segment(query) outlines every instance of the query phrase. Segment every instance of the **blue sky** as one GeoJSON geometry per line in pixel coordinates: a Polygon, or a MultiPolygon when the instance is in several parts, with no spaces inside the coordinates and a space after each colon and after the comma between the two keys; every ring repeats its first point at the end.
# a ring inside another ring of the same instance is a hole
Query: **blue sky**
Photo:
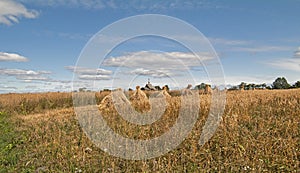
{"type": "MultiPolygon", "coordinates": [[[[300,79],[300,1],[296,0],[261,1],[256,0],[250,1],[240,1],[236,0],[222,1],[207,0],[185,1],[178,0],[174,1],[137,1],[71,0],[0,0],[0,93],[18,92],[71,91],[74,68],[80,53],[91,37],[103,28],[112,23],[127,17],[144,14],[162,14],[178,18],[189,23],[195,27],[207,37],[218,54],[223,66],[226,84],[236,85],[242,82],[253,83],[264,83],[271,84],[278,76],[284,76],[292,84],[300,79]]],[[[194,85],[203,82],[210,82],[204,70],[190,70],[201,77],[191,80],[187,80],[187,74],[182,73],[176,77],[174,71],[166,68],[148,69],[145,61],[151,57],[157,61],[167,56],[169,57],[190,56],[188,50],[174,41],[156,37],[144,37],[129,40],[119,45],[108,55],[107,60],[98,70],[96,80],[97,89],[113,87],[128,88],[138,84],[143,86],[149,77],[153,83],[158,85],[169,84],[172,88],[182,87],[190,83],[194,85]],[[116,68],[109,66],[109,58],[127,61],[131,64],[116,72],[116,68]],[[140,67],[131,65],[140,62],[140,67]],[[138,57],[148,57],[139,61],[138,57]]],[[[82,86],[89,86],[88,82],[90,75],[88,67],[79,67],[80,71],[76,72],[82,80],[82,86]]],[[[161,61],[161,65],[166,67],[169,60],[161,61]]],[[[178,68],[176,73],[182,69],[178,68]]]]}

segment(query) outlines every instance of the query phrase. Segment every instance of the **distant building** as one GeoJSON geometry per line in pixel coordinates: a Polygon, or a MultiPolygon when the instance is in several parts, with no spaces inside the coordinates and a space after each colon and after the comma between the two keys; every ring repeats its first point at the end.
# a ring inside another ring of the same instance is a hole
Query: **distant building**
{"type": "MultiPolygon", "coordinates": [[[[157,88],[153,86],[150,82],[150,79],[148,79],[148,83],[144,86],[146,87],[141,88],[141,90],[152,91],[154,91],[159,90],[157,88]]],[[[160,88],[159,85],[158,87],[160,88]]]]}

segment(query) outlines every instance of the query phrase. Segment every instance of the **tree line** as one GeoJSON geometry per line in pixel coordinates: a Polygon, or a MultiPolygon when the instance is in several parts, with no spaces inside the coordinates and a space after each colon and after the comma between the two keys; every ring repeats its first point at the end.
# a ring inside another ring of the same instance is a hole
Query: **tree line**
{"type": "MultiPolygon", "coordinates": [[[[250,83],[241,82],[241,84],[228,88],[228,90],[246,90],[265,89],[287,89],[300,88],[300,81],[298,81],[293,84],[289,84],[285,77],[279,77],[270,85],[268,85],[265,83],[260,84],[250,83]]],[[[197,90],[205,90],[205,89],[207,86],[211,87],[211,85],[205,83],[201,83],[201,84],[195,86],[194,89],[197,90]]],[[[75,90],[74,92],[89,92],[92,90],[87,90],[87,88],[83,87],[85,88],[79,88],[79,90],[77,91],[75,90]]],[[[162,90],[159,86],[155,86],[156,89],[158,90],[162,90]]],[[[101,90],[104,91],[110,91],[112,90],[106,89],[101,90]]],[[[169,89],[168,85],[165,85],[166,88],[167,86],[167,91],[169,91],[169,89]]],[[[131,87],[130,89],[129,87],[129,91],[132,91],[131,87]]]]}
{"type": "Polygon", "coordinates": [[[244,82],[241,82],[241,84],[236,86],[232,86],[229,90],[246,90],[263,89],[287,89],[300,88],[300,81],[298,81],[293,84],[289,84],[285,77],[278,77],[272,84],[268,86],[266,83],[260,84],[256,84],[252,83],[248,84],[244,82]]]}

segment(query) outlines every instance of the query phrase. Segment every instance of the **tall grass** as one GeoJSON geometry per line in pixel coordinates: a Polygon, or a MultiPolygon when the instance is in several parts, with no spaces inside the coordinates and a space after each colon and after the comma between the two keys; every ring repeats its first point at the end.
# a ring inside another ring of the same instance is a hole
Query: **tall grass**
{"type": "Polygon", "coordinates": [[[43,112],[43,111],[48,110],[60,108],[65,108],[72,107],[73,102],[72,99],[72,94],[70,93],[66,93],[50,92],[48,93],[34,93],[16,94],[12,93],[6,94],[1,94],[0,97],[0,110],[13,114],[20,114],[27,115],[27,114],[43,112]]]}
{"type": "MultiPolygon", "coordinates": [[[[31,172],[37,171],[44,172],[155,172],[272,172],[300,172],[300,129],[299,125],[300,119],[300,90],[249,91],[233,91],[227,93],[227,102],[223,119],[216,133],[204,146],[200,147],[198,141],[210,107],[210,95],[201,95],[200,112],[198,120],[193,130],[183,143],[174,150],[162,156],[153,159],[137,161],[126,160],[111,156],[96,147],[86,136],[78,124],[71,102],[61,103],[60,100],[71,99],[69,93],[42,94],[32,95],[0,95],[1,111],[10,112],[15,135],[23,135],[23,141],[12,148],[10,153],[19,153],[15,163],[7,167],[7,172],[20,172],[24,171],[31,172]],[[34,108],[26,108],[26,116],[18,108],[17,103],[21,103],[18,98],[26,98],[32,105],[44,98],[59,102],[56,107],[34,108]],[[4,101],[11,98],[8,102],[4,101]]],[[[104,113],[104,117],[112,128],[118,133],[126,137],[137,139],[149,139],[161,135],[172,126],[176,120],[176,112],[179,99],[173,96],[170,107],[159,121],[149,126],[136,126],[128,123],[121,119],[116,112],[104,113]]],[[[97,96],[99,104],[101,98],[98,92],[97,96]]],[[[102,98],[109,93],[101,93],[102,98]]]]}

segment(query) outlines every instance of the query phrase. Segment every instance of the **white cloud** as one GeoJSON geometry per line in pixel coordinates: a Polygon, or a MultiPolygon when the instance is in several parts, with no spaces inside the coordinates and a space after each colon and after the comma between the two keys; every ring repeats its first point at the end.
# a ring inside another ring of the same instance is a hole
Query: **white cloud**
{"type": "Polygon", "coordinates": [[[294,58],[300,58],[300,47],[298,47],[298,48],[294,53],[294,58]]]}
{"type": "Polygon", "coordinates": [[[211,57],[208,53],[201,53],[202,56],[198,58],[198,57],[191,53],[179,52],[156,52],[144,51],[141,51],[137,52],[131,52],[121,56],[115,57],[111,57],[107,59],[104,60],[103,64],[104,66],[117,67],[140,68],[149,69],[164,70],[168,69],[169,70],[188,69],[191,67],[196,67],[200,65],[201,65],[201,61],[204,61],[212,59],[212,55],[211,57]]]}
{"type": "Polygon", "coordinates": [[[204,68],[202,62],[211,60],[214,58],[208,53],[197,53],[198,57],[192,53],[180,52],[164,52],[142,51],[136,52],[130,52],[120,56],[110,57],[103,61],[102,66],[117,68],[115,69],[120,72],[124,77],[130,75],[159,78],[166,78],[182,76],[186,75],[187,77],[191,71],[200,70],[199,68],[204,68]]]}
{"type": "Polygon", "coordinates": [[[24,87],[27,89],[37,89],[39,87],[36,85],[29,85],[24,87]]]}
{"type": "Polygon", "coordinates": [[[291,59],[292,58],[289,58],[285,59],[280,59],[272,62],[268,62],[267,64],[272,66],[275,67],[282,69],[294,71],[296,71],[300,72],[300,58],[296,59],[297,58],[291,59]]]}
{"type": "Polygon", "coordinates": [[[240,40],[233,40],[221,38],[208,38],[211,43],[213,44],[217,44],[231,46],[232,46],[248,45],[252,43],[252,41],[240,40]]]}
{"type": "Polygon", "coordinates": [[[25,57],[18,54],[12,53],[0,52],[0,62],[3,61],[11,61],[20,62],[24,62],[28,61],[28,58],[25,57]]]}
{"type": "Polygon", "coordinates": [[[16,77],[17,79],[27,81],[25,82],[38,81],[49,81],[50,79],[49,77],[37,75],[32,76],[28,75],[20,75],[16,77]]]}
{"type": "Polygon", "coordinates": [[[47,91],[63,91],[61,92],[67,91],[67,92],[71,91],[72,85],[72,81],[68,80],[51,80],[48,82],[43,83],[43,86],[40,86],[35,89],[42,91],[40,90],[47,91]]]}
{"type": "Polygon", "coordinates": [[[78,75],[78,78],[82,80],[109,80],[112,78],[110,76],[106,75],[78,75]]]}
{"type": "Polygon", "coordinates": [[[112,71],[107,70],[98,68],[96,69],[87,68],[83,67],[69,66],[67,66],[64,68],[72,72],[83,75],[108,75],[112,74],[112,71]]]}
{"type": "Polygon", "coordinates": [[[17,87],[7,86],[0,86],[0,90],[17,90],[17,87]]]}
{"type": "Polygon", "coordinates": [[[77,76],[77,77],[82,80],[107,80],[111,79],[111,77],[112,71],[107,70],[98,68],[96,69],[81,67],[70,66],[66,66],[65,69],[66,69],[78,75],[77,76]]]}
{"type": "Polygon", "coordinates": [[[15,92],[19,89],[17,87],[7,86],[0,86],[0,93],[7,93],[11,92],[15,92]]]}
{"type": "Polygon", "coordinates": [[[238,85],[242,83],[240,82],[251,83],[260,84],[267,83],[265,84],[270,84],[275,80],[276,76],[267,76],[261,75],[263,76],[226,76],[225,79],[227,85],[238,85]]]}
{"type": "Polygon", "coordinates": [[[14,23],[18,23],[20,18],[24,17],[25,18],[35,18],[38,16],[38,12],[34,10],[30,10],[28,9],[20,3],[16,2],[12,0],[1,0],[0,3],[0,24],[11,25],[14,23]]]}
{"type": "Polygon", "coordinates": [[[136,69],[130,72],[135,75],[150,76],[156,78],[160,78],[173,76],[174,75],[171,71],[167,70],[150,70],[141,68],[137,68],[139,69],[136,69]]]}
{"type": "Polygon", "coordinates": [[[270,62],[267,62],[266,64],[274,67],[287,70],[300,72],[300,47],[298,47],[298,48],[294,53],[294,54],[292,58],[288,58],[280,59],[270,62]]]}
{"type": "Polygon", "coordinates": [[[272,52],[285,51],[289,51],[293,49],[292,47],[282,46],[261,46],[259,47],[237,47],[230,49],[233,51],[250,52],[250,53],[267,52],[272,52]]]}
{"type": "Polygon", "coordinates": [[[15,69],[0,69],[0,75],[11,76],[12,76],[19,80],[28,81],[47,81],[51,79],[47,76],[44,75],[51,74],[51,72],[45,71],[35,71],[31,70],[15,69]]]}
{"type": "Polygon", "coordinates": [[[107,1],[95,0],[18,0],[24,3],[31,3],[43,6],[57,7],[62,6],[72,8],[76,7],[80,7],[88,9],[101,9],[108,6],[111,3],[104,3],[107,1]]]}
{"type": "MultiPolygon", "coordinates": [[[[294,47],[290,46],[285,46],[265,45],[259,45],[261,44],[259,41],[255,40],[235,40],[220,38],[214,38],[210,37],[212,38],[208,38],[211,43],[219,50],[221,50],[227,52],[237,52],[256,53],[269,52],[273,52],[290,51],[294,49],[294,47]]],[[[300,49],[299,51],[299,56],[300,54],[300,49]]],[[[191,40],[194,38],[190,38],[191,40]]]]}
{"type": "Polygon", "coordinates": [[[160,11],[168,9],[188,9],[211,8],[223,8],[222,4],[211,3],[211,2],[205,0],[201,1],[174,1],[170,0],[160,1],[146,1],[148,0],[140,1],[125,1],[105,0],[20,0],[21,2],[28,3],[34,3],[43,6],[49,6],[53,7],[62,6],[70,8],[78,7],[76,8],[95,9],[102,9],[107,8],[111,9],[128,10],[128,9],[135,10],[143,10],[160,11]]]}

